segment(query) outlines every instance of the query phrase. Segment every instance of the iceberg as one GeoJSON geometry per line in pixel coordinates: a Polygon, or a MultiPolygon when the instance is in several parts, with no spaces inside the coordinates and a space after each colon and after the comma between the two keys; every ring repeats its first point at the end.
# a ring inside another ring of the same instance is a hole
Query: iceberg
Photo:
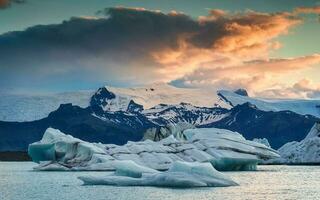
{"type": "Polygon", "coordinates": [[[177,161],[172,163],[171,167],[166,172],[161,172],[135,164],[131,161],[121,161],[121,165],[116,165],[115,168],[116,171],[113,174],[102,177],[100,176],[82,176],[78,178],[83,181],[85,185],[105,185],[128,186],[146,186],[169,187],[189,188],[190,187],[218,187],[233,186],[238,185],[228,177],[214,169],[209,163],[190,163],[177,161]]]}
{"type": "Polygon", "coordinates": [[[263,144],[268,147],[272,147],[271,146],[269,142],[268,139],[264,138],[254,138],[253,141],[259,143],[263,144]]]}
{"type": "Polygon", "coordinates": [[[295,141],[287,143],[280,148],[278,150],[281,156],[280,158],[273,159],[266,161],[266,163],[279,164],[319,164],[320,162],[320,122],[314,124],[310,131],[307,135],[303,140],[299,142],[295,141]]]}
{"type": "Polygon", "coordinates": [[[279,157],[278,152],[262,144],[251,141],[245,140],[241,134],[223,129],[209,128],[202,128],[188,129],[183,131],[183,139],[176,138],[172,135],[160,141],[156,142],[148,140],[137,142],[128,142],[127,144],[120,146],[112,144],[90,143],[65,134],[58,130],[49,127],[45,132],[42,139],[38,142],[33,143],[29,145],[28,152],[31,158],[40,164],[34,169],[39,170],[90,170],[115,171],[120,161],[131,161],[140,166],[162,171],[169,170],[176,161],[195,163],[209,163],[216,169],[220,171],[233,170],[255,170],[257,165],[261,161],[279,157]]]}

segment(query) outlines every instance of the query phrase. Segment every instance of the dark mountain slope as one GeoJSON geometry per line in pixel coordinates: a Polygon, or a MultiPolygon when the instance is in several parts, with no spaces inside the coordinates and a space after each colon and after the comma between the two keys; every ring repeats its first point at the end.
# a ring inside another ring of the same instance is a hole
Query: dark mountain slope
{"type": "Polygon", "coordinates": [[[150,122],[141,114],[130,114],[123,112],[106,113],[103,119],[101,119],[92,115],[92,108],[90,107],[84,109],[77,106],[73,106],[70,104],[63,104],[55,111],[49,114],[47,118],[31,122],[0,122],[0,151],[4,151],[8,150],[13,151],[22,150],[26,150],[30,143],[40,140],[45,130],[49,127],[59,129],[63,132],[70,134],[78,138],[91,142],[98,142],[120,144],[125,144],[128,140],[135,141],[140,140],[143,136],[144,131],[148,128],[155,126],[150,122]]]}
{"type": "Polygon", "coordinates": [[[246,104],[239,105],[230,110],[230,115],[216,122],[200,126],[201,127],[212,127],[228,129],[234,131],[241,133],[245,138],[250,140],[254,138],[267,138],[271,146],[276,149],[280,147],[286,143],[292,141],[299,141],[303,139],[316,121],[319,121],[319,119],[313,116],[309,115],[300,115],[290,111],[282,111],[278,112],[266,111],[262,111],[258,109],[253,105],[249,103],[244,103],[246,104]]]}

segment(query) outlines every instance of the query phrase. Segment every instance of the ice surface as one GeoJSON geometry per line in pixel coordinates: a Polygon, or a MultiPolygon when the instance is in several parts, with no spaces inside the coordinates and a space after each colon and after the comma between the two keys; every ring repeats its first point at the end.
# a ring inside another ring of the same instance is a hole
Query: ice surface
{"type": "Polygon", "coordinates": [[[284,145],[278,150],[281,156],[280,158],[268,160],[267,163],[278,163],[299,164],[307,163],[314,164],[319,164],[320,162],[320,124],[318,121],[311,129],[306,138],[299,142],[293,141],[295,142],[290,142],[284,145]]]}
{"type": "MultiPolygon", "coordinates": [[[[229,109],[234,106],[249,102],[257,106],[260,110],[271,111],[278,111],[289,110],[301,114],[309,114],[320,117],[320,100],[287,100],[267,99],[255,98],[239,95],[231,91],[222,90],[218,92],[223,98],[217,95],[217,89],[211,89],[179,88],[166,84],[151,84],[140,87],[128,88],[119,88],[106,86],[106,89],[116,95],[115,99],[109,99],[103,110],[110,111],[126,111],[131,100],[144,107],[146,115],[153,112],[159,112],[167,107],[158,106],[164,104],[178,106],[182,102],[191,104],[190,107],[192,110],[192,106],[207,107],[221,107],[229,109]]],[[[68,92],[52,94],[31,95],[19,94],[1,94],[0,103],[0,121],[31,121],[40,119],[46,117],[51,112],[57,109],[61,104],[70,103],[83,107],[89,106],[90,99],[95,91],[75,91],[73,92],[68,92]]],[[[219,120],[220,119],[215,117],[223,117],[223,115],[208,115],[207,123],[219,120]]],[[[198,120],[197,124],[203,123],[198,120]]]]}
{"type": "Polygon", "coordinates": [[[20,122],[25,121],[29,121],[38,120],[48,116],[49,113],[57,109],[61,104],[72,103],[73,105],[77,105],[84,108],[88,106],[90,101],[91,96],[94,94],[94,91],[75,91],[73,92],[63,92],[63,93],[31,95],[27,94],[0,94],[0,121],[18,121],[20,122]]]}
{"type": "Polygon", "coordinates": [[[216,105],[227,108],[231,108],[229,104],[223,101],[219,98],[214,90],[210,91],[202,89],[186,88],[179,88],[163,83],[156,83],[154,84],[146,85],[142,87],[128,88],[119,88],[107,86],[106,87],[107,90],[115,94],[116,98],[112,100],[112,105],[108,104],[104,110],[110,110],[114,111],[119,110],[125,110],[131,100],[147,109],[154,107],[160,104],[177,105],[183,102],[185,103],[189,103],[195,106],[208,107],[213,107],[216,105]]]}
{"type": "Polygon", "coordinates": [[[288,110],[302,115],[309,114],[318,117],[320,117],[320,100],[295,99],[270,99],[254,98],[240,95],[235,93],[231,91],[223,90],[219,91],[220,96],[221,95],[230,103],[234,106],[243,104],[247,102],[248,102],[256,106],[258,109],[266,111],[286,111],[288,110]]]}
{"type": "Polygon", "coordinates": [[[217,171],[208,163],[199,163],[173,162],[171,167],[166,172],[161,172],[143,167],[136,164],[130,163],[128,168],[126,165],[128,161],[127,161],[122,164],[116,166],[116,172],[113,174],[104,177],[86,176],[79,177],[79,179],[83,181],[85,185],[106,185],[129,186],[147,186],[170,187],[178,187],[182,188],[197,187],[213,187],[234,186],[238,184],[225,175],[217,171]],[[119,171],[125,171],[125,173],[118,174],[119,171]],[[140,169],[143,169],[141,174],[140,169]]]}
{"type": "Polygon", "coordinates": [[[135,178],[139,178],[143,176],[141,175],[144,173],[156,173],[159,171],[143,166],[139,165],[134,162],[130,160],[126,160],[122,161],[115,161],[114,164],[115,170],[116,168],[115,175],[122,176],[126,176],[135,178]]]}
{"type": "Polygon", "coordinates": [[[87,142],[81,140],[73,137],[71,135],[67,135],[56,129],[48,128],[45,132],[42,139],[38,142],[31,144],[28,149],[28,154],[32,157],[33,161],[37,162],[44,161],[52,161],[51,163],[47,163],[44,165],[39,165],[36,169],[43,170],[53,170],[57,164],[65,167],[65,169],[70,169],[71,166],[77,167],[81,167],[83,162],[93,164],[92,161],[95,161],[95,163],[104,162],[111,160],[114,160],[114,158],[106,154],[101,145],[87,142]],[[50,168],[52,165],[53,169],[50,168]]]}
{"type": "Polygon", "coordinates": [[[259,143],[263,144],[268,147],[271,147],[269,143],[268,139],[264,138],[254,138],[253,141],[259,143]]]}
{"type": "MultiPolygon", "coordinates": [[[[218,170],[254,170],[259,161],[279,157],[276,151],[262,144],[246,140],[239,133],[221,129],[212,128],[190,129],[183,131],[184,139],[178,139],[171,136],[160,141],[156,142],[149,140],[138,142],[129,142],[122,146],[111,144],[102,144],[86,142],[65,134],[49,127],[46,131],[42,139],[38,142],[29,145],[29,154],[35,162],[46,161],[52,161],[43,166],[41,164],[36,168],[39,170],[45,170],[50,169],[51,164],[55,169],[58,164],[69,170],[115,170],[117,164],[116,160],[130,160],[139,165],[157,170],[168,170],[175,161],[210,163],[218,170]]],[[[127,172],[120,172],[125,174],[127,172]]]]}

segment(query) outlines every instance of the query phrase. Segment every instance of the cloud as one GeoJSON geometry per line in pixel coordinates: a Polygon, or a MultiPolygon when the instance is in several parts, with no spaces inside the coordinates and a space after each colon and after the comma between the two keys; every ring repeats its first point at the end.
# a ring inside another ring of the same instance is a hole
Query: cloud
{"type": "Polygon", "coordinates": [[[89,82],[112,82],[132,84],[141,84],[158,81],[172,81],[177,84],[193,87],[207,85],[230,88],[237,86],[249,87],[256,91],[268,89],[274,80],[271,76],[287,72],[303,69],[319,62],[319,54],[302,57],[282,59],[270,59],[269,53],[279,48],[281,44],[276,39],[281,35],[290,34],[290,28],[303,23],[294,13],[283,12],[273,13],[263,13],[252,11],[235,13],[214,9],[209,11],[208,15],[194,19],[183,13],[176,11],[166,13],[139,8],[130,8],[116,7],[99,11],[100,17],[74,17],[59,24],[33,26],[23,31],[6,33],[0,36],[0,85],[16,87],[30,86],[35,87],[52,87],[57,84],[66,85],[79,84],[89,82]]]}
{"type": "Polygon", "coordinates": [[[315,83],[311,80],[306,78],[300,80],[292,85],[288,87],[282,88],[277,88],[261,91],[257,94],[260,96],[274,98],[274,97],[281,98],[299,98],[312,99],[317,98],[315,99],[320,99],[320,84],[315,83]]]}
{"type": "MultiPolygon", "coordinates": [[[[285,84],[292,73],[312,68],[315,65],[320,64],[320,54],[314,54],[314,55],[298,57],[294,58],[278,59],[255,60],[248,62],[243,62],[242,64],[228,67],[204,68],[200,68],[172,82],[175,85],[190,87],[205,87],[229,89],[245,88],[249,90],[252,95],[259,96],[263,95],[270,97],[273,95],[283,97],[285,92],[290,97],[294,96],[289,94],[285,84]],[[284,88],[287,91],[280,91],[284,88]],[[284,93],[280,95],[280,92],[284,93]]],[[[309,90],[307,91],[311,91],[311,83],[304,81],[295,84],[293,88],[297,91],[302,91],[302,87],[309,90]]],[[[317,90],[320,88],[313,88],[312,90],[317,90]]],[[[304,95],[300,95],[300,97],[307,97],[304,95]]]]}
{"type": "Polygon", "coordinates": [[[24,3],[27,1],[23,0],[0,0],[0,9],[3,9],[8,7],[13,3],[21,3],[19,4],[24,3]]]}
{"type": "Polygon", "coordinates": [[[294,11],[299,14],[301,13],[304,14],[320,14],[320,6],[316,6],[312,7],[297,7],[294,11]]]}

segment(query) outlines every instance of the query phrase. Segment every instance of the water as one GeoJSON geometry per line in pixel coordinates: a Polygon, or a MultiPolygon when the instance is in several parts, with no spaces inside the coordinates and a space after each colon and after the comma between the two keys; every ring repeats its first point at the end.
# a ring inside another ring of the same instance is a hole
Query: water
{"type": "Polygon", "coordinates": [[[109,172],[36,172],[31,170],[34,164],[30,162],[0,162],[0,200],[57,200],[70,199],[85,200],[92,199],[97,200],[120,199],[128,200],[149,199],[159,199],[163,200],[170,199],[179,199],[183,200],[194,199],[236,200],[243,199],[275,199],[279,200],[284,199],[320,199],[320,166],[259,166],[259,171],[253,172],[232,172],[226,173],[241,185],[240,186],[220,188],[206,188],[178,189],[147,187],[125,187],[103,186],[82,186],[82,182],[77,179],[78,176],[88,174],[104,174],[109,172]]]}

